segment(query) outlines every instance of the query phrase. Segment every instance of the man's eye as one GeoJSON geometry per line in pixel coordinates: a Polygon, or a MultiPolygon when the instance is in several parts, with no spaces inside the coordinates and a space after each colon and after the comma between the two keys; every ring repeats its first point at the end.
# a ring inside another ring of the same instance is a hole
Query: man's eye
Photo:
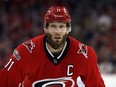
{"type": "Polygon", "coordinates": [[[55,28],[56,26],[55,25],[51,25],[51,27],[55,28]]]}
{"type": "Polygon", "coordinates": [[[60,28],[64,28],[64,26],[60,26],[60,28]]]}

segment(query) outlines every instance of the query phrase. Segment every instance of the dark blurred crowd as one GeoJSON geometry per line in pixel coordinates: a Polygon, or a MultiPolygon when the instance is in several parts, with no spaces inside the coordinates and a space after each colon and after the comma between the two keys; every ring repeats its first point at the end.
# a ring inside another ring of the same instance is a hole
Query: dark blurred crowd
{"type": "Polygon", "coordinates": [[[95,50],[97,54],[98,58],[98,62],[100,69],[101,73],[116,73],[116,0],[0,0],[0,68],[2,68],[12,53],[15,48],[21,43],[43,33],[43,28],[44,20],[43,22],[44,15],[46,11],[50,6],[55,5],[63,5],[69,10],[70,14],[72,17],[72,24],[71,22],[72,28],[72,32],[69,34],[74,37],[78,40],[88,45],[92,46],[95,50]]]}

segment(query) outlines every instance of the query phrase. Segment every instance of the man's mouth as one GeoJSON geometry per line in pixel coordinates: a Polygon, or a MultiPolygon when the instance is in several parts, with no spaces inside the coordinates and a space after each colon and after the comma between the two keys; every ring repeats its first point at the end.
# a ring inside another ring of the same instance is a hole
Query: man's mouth
{"type": "Polygon", "coordinates": [[[54,37],[54,39],[61,39],[61,37],[54,37]]]}

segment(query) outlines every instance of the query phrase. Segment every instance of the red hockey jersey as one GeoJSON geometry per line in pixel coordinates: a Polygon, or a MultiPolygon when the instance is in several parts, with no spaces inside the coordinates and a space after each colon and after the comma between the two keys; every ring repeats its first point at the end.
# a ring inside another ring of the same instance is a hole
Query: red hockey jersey
{"type": "Polygon", "coordinates": [[[83,44],[79,42],[73,38],[72,37],[68,37],[64,47],[62,51],[59,55],[53,54],[51,53],[47,47],[46,42],[46,36],[44,35],[40,35],[42,36],[38,36],[20,45],[15,49],[8,62],[5,66],[0,72],[0,87],[78,87],[77,80],[78,77],[81,77],[81,79],[86,87],[105,87],[98,68],[97,63],[97,58],[95,53],[93,49],[89,46],[83,44]]]}

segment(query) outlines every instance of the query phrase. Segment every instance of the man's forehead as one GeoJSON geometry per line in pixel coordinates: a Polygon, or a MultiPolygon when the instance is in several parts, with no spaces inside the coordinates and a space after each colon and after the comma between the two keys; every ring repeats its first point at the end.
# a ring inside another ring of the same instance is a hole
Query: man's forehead
{"type": "Polygon", "coordinates": [[[50,22],[49,25],[66,25],[66,22],[50,22]]]}

